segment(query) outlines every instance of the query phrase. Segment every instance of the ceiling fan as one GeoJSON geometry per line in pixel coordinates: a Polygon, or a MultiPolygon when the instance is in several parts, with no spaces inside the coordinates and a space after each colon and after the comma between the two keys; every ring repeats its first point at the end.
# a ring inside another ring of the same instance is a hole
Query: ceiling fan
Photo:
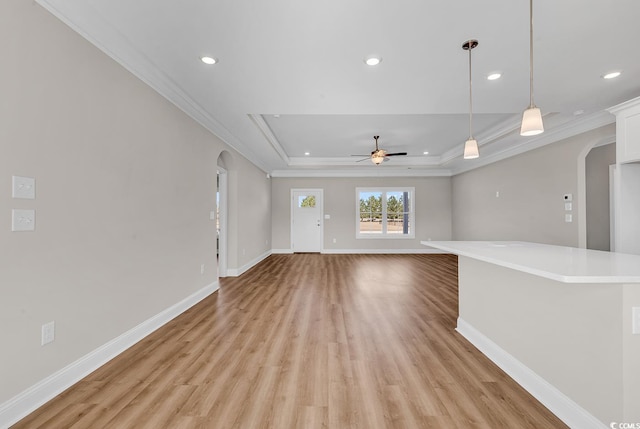
{"type": "Polygon", "coordinates": [[[369,155],[351,155],[354,156],[363,156],[367,157],[355,162],[359,162],[368,159],[370,159],[374,164],[379,165],[384,161],[388,161],[388,157],[393,156],[406,156],[407,152],[388,153],[383,149],[378,149],[378,142],[379,136],[374,136],[375,144],[375,150],[369,155]]]}

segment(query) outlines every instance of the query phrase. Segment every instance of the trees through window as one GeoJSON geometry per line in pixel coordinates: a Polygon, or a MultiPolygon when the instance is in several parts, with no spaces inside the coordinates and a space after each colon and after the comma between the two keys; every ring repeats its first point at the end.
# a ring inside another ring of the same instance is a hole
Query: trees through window
{"type": "Polygon", "coordinates": [[[414,212],[413,208],[414,188],[356,188],[356,194],[358,207],[356,220],[357,224],[356,232],[357,238],[415,238],[414,225],[414,212]]]}

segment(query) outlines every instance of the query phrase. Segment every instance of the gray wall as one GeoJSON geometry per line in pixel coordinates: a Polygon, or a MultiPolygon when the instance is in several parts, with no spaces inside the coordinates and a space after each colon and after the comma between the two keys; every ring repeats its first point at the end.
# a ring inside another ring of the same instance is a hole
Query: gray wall
{"type": "Polygon", "coordinates": [[[422,240],[451,240],[451,178],[430,178],[411,177],[407,178],[272,178],[272,231],[273,249],[290,250],[290,192],[292,188],[319,188],[324,190],[324,212],[332,217],[324,222],[324,249],[328,251],[351,250],[402,249],[426,249],[418,243],[422,240]],[[415,187],[416,233],[415,239],[356,239],[355,223],[356,209],[356,187],[395,187],[415,187]],[[337,242],[333,244],[333,237],[337,242]]]}
{"type": "Polygon", "coordinates": [[[587,249],[610,251],[610,200],[609,177],[609,166],[616,163],[616,146],[614,143],[594,148],[589,152],[585,160],[586,182],[586,213],[587,249]]]}
{"type": "Polygon", "coordinates": [[[582,152],[615,131],[615,123],[589,132],[569,138],[505,160],[453,177],[453,239],[458,240],[519,240],[577,247],[579,239],[578,219],[579,197],[578,193],[579,159],[582,152]],[[565,223],[564,194],[573,194],[573,223],[565,223]]]}
{"type": "Polygon", "coordinates": [[[231,185],[234,189],[230,215],[235,223],[233,255],[229,254],[230,268],[267,252],[270,235],[270,184],[265,174],[35,3],[21,0],[0,1],[0,36],[3,57],[0,72],[0,338],[2,353],[0,369],[0,404],[51,374],[217,280],[215,225],[208,216],[215,207],[216,160],[223,149],[233,158],[231,185]],[[36,232],[10,233],[12,208],[36,209],[36,232]],[[36,200],[11,199],[11,175],[36,177],[36,200]],[[40,346],[41,324],[56,321],[56,341],[46,346],[40,346]],[[200,275],[200,265],[205,263],[205,274],[200,275]]]}

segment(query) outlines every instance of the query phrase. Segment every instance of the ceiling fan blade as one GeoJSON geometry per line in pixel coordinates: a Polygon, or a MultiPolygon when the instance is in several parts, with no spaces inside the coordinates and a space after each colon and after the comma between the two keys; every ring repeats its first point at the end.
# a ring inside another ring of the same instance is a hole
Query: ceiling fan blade
{"type": "Polygon", "coordinates": [[[371,158],[369,157],[364,158],[359,160],[354,161],[356,162],[361,162],[366,160],[370,160],[371,158]]]}
{"type": "Polygon", "coordinates": [[[367,157],[370,157],[370,155],[366,154],[352,154],[351,156],[367,157]]]}
{"type": "Polygon", "coordinates": [[[407,154],[407,152],[401,152],[397,153],[388,153],[384,156],[406,156],[407,154]]]}

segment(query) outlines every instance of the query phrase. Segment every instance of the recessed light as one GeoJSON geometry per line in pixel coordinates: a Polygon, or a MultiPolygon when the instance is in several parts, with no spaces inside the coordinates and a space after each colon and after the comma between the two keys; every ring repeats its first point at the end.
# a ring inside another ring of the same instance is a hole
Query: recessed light
{"type": "Polygon", "coordinates": [[[310,152],[305,152],[304,154],[305,156],[309,156],[310,154],[310,152]]]}
{"type": "Polygon", "coordinates": [[[428,151],[424,151],[423,153],[424,155],[428,155],[430,153],[428,151]]]}
{"type": "Polygon", "coordinates": [[[200,58],[202,62],[208,65],[212,65],[217,63],[219,61],[215,58],[207,56],[204,56],[200,58]]]}
{"type": "Polygon", "coordinates": [[[498,72],[490,74],[487,77],[488,80],[496,80],[500,78],[502,76],[501,73],[496,73],[498,72]]]}
{"type": "Polygon", "coordinates": [[[616,71],[614,72],[610,72],[602,76],[605,79],[612,79],[617,77],[621,75],[621,73],[620,71],[616,71]]]}
{"type": "Polygon", "coordinates": [[[365,58],[364,62],[368,65],[371,66],[375,66],[379,64],[382,60],[382,59],[383,58],[379,57],[372,56],[370,57],[365,58]]]}
{"type": "Polygon", "coordinates": [[[274,114],[273,117],[276,118],[280,118],[280,114],[274,114]]]}

